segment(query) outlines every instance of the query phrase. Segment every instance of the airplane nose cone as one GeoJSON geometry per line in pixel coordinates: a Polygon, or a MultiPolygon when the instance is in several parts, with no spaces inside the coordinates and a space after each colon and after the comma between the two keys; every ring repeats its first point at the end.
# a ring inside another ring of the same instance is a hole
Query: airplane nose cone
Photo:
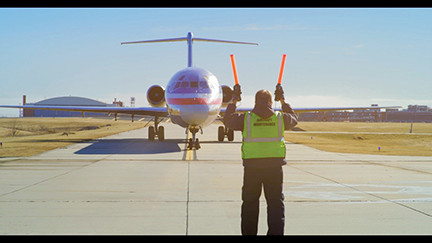
{"type": "Polygon", "coordinates": [[[190,106],[185,106],[181,108],[180,113],[181,118],[187,123],[191,125],[200,125],[204,123],[209,117],[209,110],[208,106],[202,105],[188,105],[190,106]]]}

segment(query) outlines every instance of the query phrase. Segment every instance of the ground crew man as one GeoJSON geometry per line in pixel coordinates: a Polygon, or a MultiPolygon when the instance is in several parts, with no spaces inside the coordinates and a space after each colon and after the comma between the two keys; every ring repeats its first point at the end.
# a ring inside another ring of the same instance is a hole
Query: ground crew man
{"type": "Polygon", "coordinates": [[[285,102],[284,93],[282,87],[278,85],[275,92],[275,100],[281,102],[283,112],[275,112],[272,108],[272,96],[270,92],[266,90],[260,90],[256,93],[255,106],[252,111],[244,114],[236,113],[236,103],[240,98],[241,93],[239,85],[234,86],[233,102],[227,106],[226,112],[223,120],[226,127],[235,130],[241,130],[243,135],[242,150],[242,155],[244,170],[244,177],[242,191],[241,224],[241,231],[243,235],[256,235],[257,233],[259,210],[259,200],[263,186],[264,188],[264,193],[267,203],[267,211],[268,235],[284,235],[284,196],[282,191],[283,181],[283,175],[282,166],[286,164],[285,155],[284,130],[288,130],[297,125],[297,116],[292,109],[289,104],[285,102]]]}

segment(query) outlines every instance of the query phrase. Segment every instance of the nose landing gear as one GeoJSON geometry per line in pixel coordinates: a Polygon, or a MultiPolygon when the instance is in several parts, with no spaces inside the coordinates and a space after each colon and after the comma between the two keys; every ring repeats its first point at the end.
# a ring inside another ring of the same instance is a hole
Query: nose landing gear
{"type": "Polygon", "coordinates": [[[192,150],[194,147],[197,150],[201,148],[198,138],[196,138],[196,134],[200,129],[202,134],[202,129],[199,128],[194,126],[190,126],[186,131],[187,133],[188,129],[190,133],[191,131],[192,137],[193,138],[189,138],[188,143],[187,149],[192,150]]]}

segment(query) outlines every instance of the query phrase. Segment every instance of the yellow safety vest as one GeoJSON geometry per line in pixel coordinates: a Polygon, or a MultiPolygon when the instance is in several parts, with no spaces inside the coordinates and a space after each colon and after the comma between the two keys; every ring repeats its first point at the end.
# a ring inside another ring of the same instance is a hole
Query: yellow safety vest
{"type": "Polygon", "coordinates": [[[242,159],[271,158],[285,158],[286,150],[284,139],[284,124],[282,114],[278,111],[269,118],[264,119],[252,112],[245,113],[244,123],[242,149],[242,159]]]}

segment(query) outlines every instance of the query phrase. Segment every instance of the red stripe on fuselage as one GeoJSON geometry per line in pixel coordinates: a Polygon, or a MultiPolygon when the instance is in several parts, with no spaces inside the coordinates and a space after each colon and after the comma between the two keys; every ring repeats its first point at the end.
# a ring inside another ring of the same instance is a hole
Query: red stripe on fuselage
{"type": "Polygon", "coordinates": [[[220,105],[222,101],[221,99],[217,99],[211,100],[207,98],[168,98],[167,101],[168,104],[177,105],[220,105]]]}

